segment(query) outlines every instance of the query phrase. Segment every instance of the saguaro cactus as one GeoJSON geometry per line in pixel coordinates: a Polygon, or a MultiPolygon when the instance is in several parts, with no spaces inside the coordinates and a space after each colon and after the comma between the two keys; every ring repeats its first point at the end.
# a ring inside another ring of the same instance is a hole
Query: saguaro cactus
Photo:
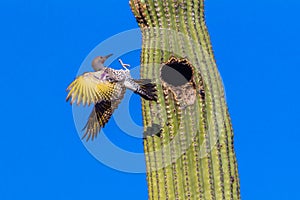
{"type": "Polygon", "coordinates": [[[162,199],[204,199],[209,200],[218,199],[240,199],[239,182],[236,159],[233,144],[233,136],[232,127],[225,100],[222,82],[215,62],[210,40],[204,20],[204,9],[203,0],[130,0],[131,8],[142,31],[143,41],[141,60],[141,78],[152,79],[157,85],[157,92],[158,98],[157,102],[142,101],[144,129],[144,146],[146,161],[149,199],[153,200],[162,199]]]}

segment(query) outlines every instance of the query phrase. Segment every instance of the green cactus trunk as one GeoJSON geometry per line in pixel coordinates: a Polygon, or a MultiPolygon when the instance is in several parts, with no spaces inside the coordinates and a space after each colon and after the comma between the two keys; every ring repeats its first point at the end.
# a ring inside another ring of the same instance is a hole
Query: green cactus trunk
{"type": "Polygon", "coordinates": [[[209,200],[218,199],[240,199],[239,180],[236,159],[233,144],[233,136],[232,127],[224,96],[224,91],[220,75],[216,66],[210,40],[204,18],[204,9],[203,0],[131,0],[130,5],[143,34],[143,42],[141,60],[141,77],[153,80],[157,85],[158,102],[142,101],[144,128],[144,147],[146,160],[149,200],[184,199],[204,199],[209,200]]]}

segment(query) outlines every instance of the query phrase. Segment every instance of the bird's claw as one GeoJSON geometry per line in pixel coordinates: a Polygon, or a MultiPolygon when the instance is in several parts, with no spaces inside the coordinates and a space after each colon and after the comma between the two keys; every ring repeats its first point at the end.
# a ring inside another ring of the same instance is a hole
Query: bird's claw
{"type": "Polygon", "coordinates": [[[129,71],[128,67],[130,67],[130,65],[128,64],[124,64],[122,60],[120,58],[119,61],[122,66],[125,70],[129,71]]]}

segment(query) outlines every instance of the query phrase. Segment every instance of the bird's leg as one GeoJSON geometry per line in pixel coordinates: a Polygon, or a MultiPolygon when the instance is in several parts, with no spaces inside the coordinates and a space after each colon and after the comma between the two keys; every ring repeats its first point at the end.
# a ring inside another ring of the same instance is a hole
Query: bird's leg
{"type": "Polygon", "coordinates": [[[130,70],[126,67],[130,67],[130,65],[128,64],[124,64],[122,60],[120,58],[119,61],[123,68],[127,71],[128,71],[130,70]]]}

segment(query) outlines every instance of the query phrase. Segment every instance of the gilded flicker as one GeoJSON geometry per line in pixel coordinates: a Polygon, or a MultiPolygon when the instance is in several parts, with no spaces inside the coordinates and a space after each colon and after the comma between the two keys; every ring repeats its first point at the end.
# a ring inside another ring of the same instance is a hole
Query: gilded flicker
{"type": "Polygon", "coordinates": [[[104,63],[112,54],[105,56],[97,56],[92,62],[92,67],[96,72],[87,72],[77,78],[68,86],[67,91],[69,91],[66,101],[70,100],[71,104],[75,103],[85,105],[95,104],[84,128],[85,132],[82,138],[86,138],[87,142],[91,137],[92,141],[109,120],[115,110],[123,98],[127,87],[128,88],[138,94],[146,100],[156,101],[157,99],[155,85],[149,81],[151,80],[144,79],[136,80],[132,78],[128,69],[128,65],[119,60],[124,69],[117,70],[104,66],[104,63]]]}

